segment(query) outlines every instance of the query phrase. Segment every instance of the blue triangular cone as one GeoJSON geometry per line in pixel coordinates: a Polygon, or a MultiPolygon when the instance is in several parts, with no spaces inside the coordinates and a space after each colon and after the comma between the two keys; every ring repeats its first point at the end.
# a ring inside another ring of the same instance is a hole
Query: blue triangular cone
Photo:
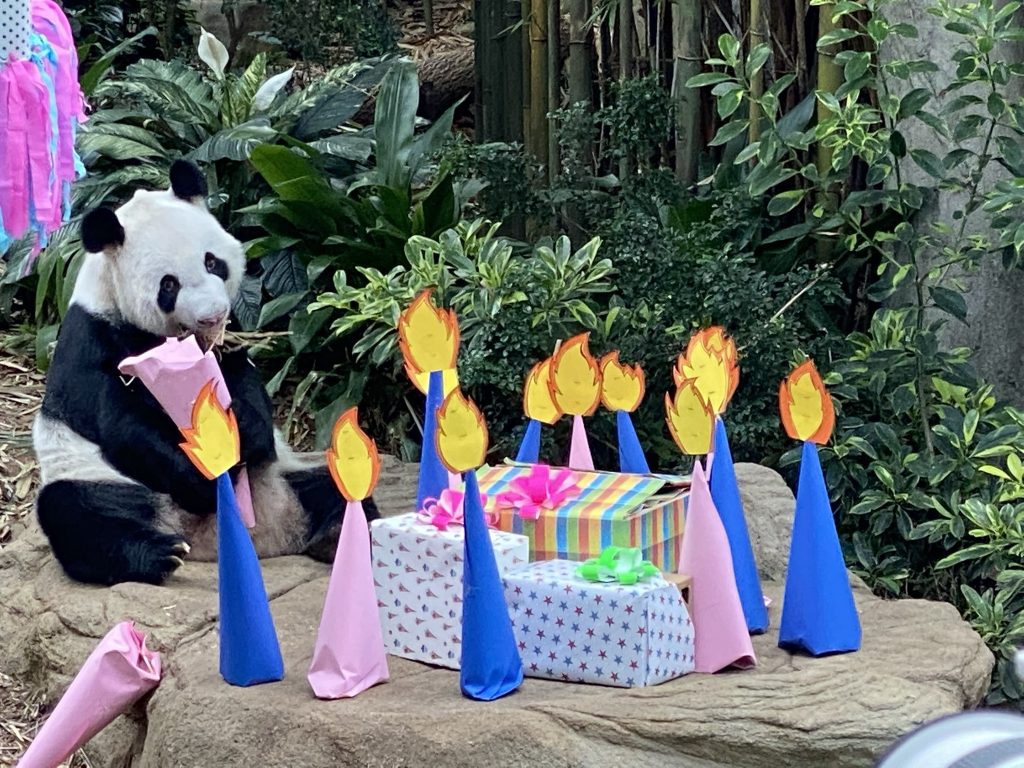
{"type": "Polygon", "coordinates": [[[861,640],[861,628],[835,525],[816,445],[805,441],[802,456],[779,637],[779,647],[793,649],[802,649],[814,656],[859,650],[861,640]]]}
{"type": "Polygon", "coordinates": [[[218,574],[220,617],[220,671],[225,681],[233,685],[246,686],[281,680],[284,676],[283,662],[258,559],[249,534],[242,521],[229,475],[225,473],[217,478],[218,574]]]}
{"type": "Polygon", "coordinates": [[[425,500],[429,498],[439,499],[442,491],[448,487],[448,475],[437,454],[435,438],[436,428],[436,414],[444,399],[442,371],[430,372],[423,425],[423,442],[420,462],[417,495],[417,510],[423,509],[425,500]]]}
{"type": "Polygon", "coordinates": [[[709,484],[712,498],[720,516],[728,538],[735,580],[740,598],[748,631],[755,634],[763,633],[767,629],[769,621],[748,531],[725,426],[723,419],[717,418],[714,440],[714,457],[709,484]]]}
{"type": "Polygon", "coordinates": [[[629,473],[650,474],[650,469],[641,446],[629,413],[625,411],[616,411],[620,472],[629,473]]]}
{"type": "Polygon", "coordinates": [[[469,698],[486,701],[497,699],[514,691],[523,683],[524,673],[504,594],[504,590],[485,520],[475,471],[466,472],[464,509],[465,543],[463,581],[463,601],[460,682],[462,693],[469,698]]]}
{"type": "Polygon", "coordinates": [[[541,428],[541,422],[531,418],[528,423],[524,436],[516,456],[516,462],[531,463],[537,463],[539,459],[541,428]]]}

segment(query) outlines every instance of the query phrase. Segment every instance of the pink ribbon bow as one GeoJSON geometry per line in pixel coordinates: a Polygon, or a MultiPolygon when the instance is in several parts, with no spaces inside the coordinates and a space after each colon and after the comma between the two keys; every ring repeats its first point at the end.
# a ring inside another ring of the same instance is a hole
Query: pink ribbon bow
{"type": "Polygon", "coordinates": [[[553,510],[563,503],[577,497],[581,491],[574,473],[566,469],[555,471],[548,465],[537,464],[532,467],[529,475],[517,477],[510,482],[510,490],[497,495],[498,506],[513,506],[521,518],[529,520],[536,520],[540,517],[542,510],[553,510]]]}
{"type": "MultiPolygon", "coordinates": [[[[417,521],[432,525],[439,530],[444,531],[451,525],[464,526],[464,492],[448,488],[442,491],[438,499],[432,497],[425,500],[423,508],[417,514],[417,521]]],[[[488,527],[496,527],[499,517],[497,513],[488,513],[485,508],[485,517],[488,527]]],[[[481,506],[486,508],[487,498],[486,494],[481,494],[481,506]]]]}

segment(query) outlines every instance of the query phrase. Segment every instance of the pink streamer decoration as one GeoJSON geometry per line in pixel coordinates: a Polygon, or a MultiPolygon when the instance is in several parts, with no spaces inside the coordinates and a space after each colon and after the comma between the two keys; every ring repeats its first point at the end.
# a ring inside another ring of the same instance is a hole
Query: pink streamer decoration
{"type": "Polygon", "coordinates": [[[537,520],[544,511],[552,511],[562,504],[577,497],[581,491],[574,473],[564,468],[554,472],[549,465],[538,464],[532,466],[529,475],[516,477],[509,483],[511,490],[497,494],[497,502],[500,507],[513,506],[520,517],[526,520],[537,520]]]}
{"type": "MultiPolygon", "coordinates": [[[[424,507],[417,514],[417,521],[431,525],[441,531],[446,531],[450,525],[464,526],[464,492],[445,488],[438,499],[432,497],[425,500],[424,507]]],[[[500,517],[498,513],[489,513],[485,511],[485,517],[488,527],[496,528],[500,517]]],[[[487,494],[481,494],[481,505],[486,511],[487,494]]]]}
{"type": "Polygon", "coordinates": [[[117,625],[103,638],[87,660],[19,762],[16,768],[55,768],[147,693],[159,684],[161,676],[161,660],[159,654],[146,648],[144,635],[137,631],[132,622],[126,621],[117,625]]]}

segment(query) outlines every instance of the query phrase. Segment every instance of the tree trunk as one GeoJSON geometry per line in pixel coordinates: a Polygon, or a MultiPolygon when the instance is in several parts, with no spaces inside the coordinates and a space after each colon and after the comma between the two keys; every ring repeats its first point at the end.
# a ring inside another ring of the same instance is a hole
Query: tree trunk
{"type": "MultiPolygon", "coordinates": [[[[561,100],[560,83],[561,79],[560,42],[561,13],[560,0],[547,0],[548,11],[547,20],[547,95],[547,113],[553,112],[560,107],[561,100]]],[[[549,182],[554,183],[560,173],[560,156],[557,131],[553,129],[550,119],[546,119],[546,128],[548,140],[548,174],[549,182]]]]}
{"type": "Polygon", "coordinates": [[[548,24],[547,2],[543,0],[532,0],[530,21],[531,65],[530,91],[531,151],[539,162],[546,167],[548,162],[547,104],[548,32],[547,28],[548,24]]]}
{"type": "Polygon", "coordinates": [[[678,0],[672,7],[672,31],[674,64],[673,68],[672,97],[675,108],[676,120],[675,169],[678,180],[690,186],[697,181],[699,151],[701,150],[699,137],[701,119],[700,112],[700,95],[697,90],[685,87],[689,78],[699,73],[701,68],[701,0],[678,0]]]}

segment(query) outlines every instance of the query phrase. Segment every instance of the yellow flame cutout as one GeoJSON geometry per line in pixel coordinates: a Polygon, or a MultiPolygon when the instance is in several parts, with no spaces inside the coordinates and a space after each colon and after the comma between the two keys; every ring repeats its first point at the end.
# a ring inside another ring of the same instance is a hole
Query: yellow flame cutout
{"type": "Polygon", "coordinates": [[[326,453],[328,467],[335,483],[344,497],[349,501],[359,501],[365,499],[371,495],[378,481],[381,467],[378,451],[375,443],[358,425],[358,407],[351,407],[339,418],[333,429],[331,444],[326,453]]]}
{"type": "Polygon", "coordinates": [[[780,414],[787,434],[794,439],[822,444],[827,443],[833,430],[835,421],[834,407],[830,396],[813,362],[809,360],[794,369],[780,387],[779,396],[780,414]]]}
{"type": "Polygon", "coordinates": [[[682,452],[689,455],[700,455],[709,453],[712,445],[715,423],[715,414],[710,404],[706,401],[693,381],[686,381],[677,390],[673,400],[666,392],[665,399],[667,424],[672,437],[682,452]]]}
{"type": "Polygon", "coordinates": [[[523,402],[524,412],[528,418],[547,424],[554,424],[563,414],[554,401],[551,392],[551,381],[552,357],[534,365],[525,380],[523,402]]]}
{"type": "Polygon", "coordinates": [[[582,333],[566,341],[553,356],[551,380],[551,393],[553,401],[565,414],[589,416],[594,413],[601,398],[601,375],[599,366],[589,351],[588,345],[589,333],[582,333]]]}
{"type": "Polygon", "coordinates": [[[460,334],[457,319],[453,311],[436,308],[431,300],[432,290],[428,289],[420,294],[400,316],[398,322],[399,345],[403,355],[406,373],[417,388],[425,394],[429,384],[429,374],[433,371],[442,371],[445,397],[458,385],[456,367],[460,338],[460,334]]]}
{"type": "Polygon", "coordinates": [[[214,480],[240,462],[240,441],[237,423],[234,413],[222,407],[216,396],[215,383],[212,379],[201,390],[192,408],[191,427],[180,429],[185,440],[180,446],[192,462],[207,479],[214,480]]]}
{"type": "Polygon", "coordinates": [[[724,412],[738,386],[739,372],[735,342],[731,337],[727,337],[723,328],[717,326],[703,330],[691,337],[686,352],[679,357],[674,373],[674,379],[677,387],[690,380],[695,381],[697,388],[717,415],[724,412]]]}
{"type": "Polygon", "coordinates": [[[602,384],[602,400],[607,410],[632,412],[638,408],[643,398],[645,390],[645,376],[639,365],[620,364],[618,351],[612,351],[603,357],[600,364],[602,384]]]}
{"type": "Polygon", "coordinates": [[[463,396],[460,390],[456,389],[447,396],[437,412],[436,448],[441,461],[450,472],[459,473],[474,470],[484,463],[488,446],[488,432],[483,416],[473,401],[463,396]]]}

